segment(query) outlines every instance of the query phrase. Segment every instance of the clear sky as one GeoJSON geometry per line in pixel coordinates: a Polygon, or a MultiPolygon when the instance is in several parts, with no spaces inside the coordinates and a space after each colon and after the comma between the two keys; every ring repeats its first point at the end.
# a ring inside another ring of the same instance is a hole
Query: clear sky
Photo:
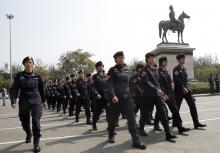
{"type": "MultiPolygon", "coordinates": [[[[5,62],[9,62],[9,23],[4,14],[11,13],[15,15],[12,25],[12,42],[13,62],[20,63],[23,58],[28,55],[33,57],[42,59],[47,64],[56,64],[60,55],[66,51],[81,48],[94,54],[93,60],[102,60],[108,68],[113,63],[112,54],[119,50],[125,51],[126,63],[135,58],[143,60],[145,53],[154,49],[157,44],[161,42],[158,32],[158,24],[160,20],[167,20],[169,12],[169,5],[172,4],[176,13],[176,19],[184,9],[184,12],[191,16],[191,20],[185,20],[186,24],[184,35],[184,40],[196,49],[194,53],[195,56],[202,56],[205,54],[217,54],[220,58],[220,12],[218,0],[201,1],[183,0],[92,0],[0,0],[0,66],[2,67],[5,62]]],[[[177,35],[169,31],[168,36],[169,41],[177,41],[177,35]]]]}

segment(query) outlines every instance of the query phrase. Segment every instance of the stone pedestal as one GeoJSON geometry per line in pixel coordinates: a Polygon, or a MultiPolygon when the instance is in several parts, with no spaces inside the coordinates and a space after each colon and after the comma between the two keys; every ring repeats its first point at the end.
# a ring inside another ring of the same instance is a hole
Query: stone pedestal
{"type": "Polygon", "coordinates": [[[186,58],[185,66],[187,70],[188,75],[188,79],[190,80],[194,80],[194,76],[193,61],[193,51],[196,49],[190,47],[189,44],[185,43],[161,43],[157,45],[156,49],[155,49],[152,51],[156,56],[157,65],[159,66],[159,62],[158,62],[160,57],[166,56],[168,60],[168,70],[170,73],[172,78],[173,78],[172,73],[173,69],[178,63],[176,59],[176,55],[179,53],[184,53],[186,56],[185,60],[186,58]]]}

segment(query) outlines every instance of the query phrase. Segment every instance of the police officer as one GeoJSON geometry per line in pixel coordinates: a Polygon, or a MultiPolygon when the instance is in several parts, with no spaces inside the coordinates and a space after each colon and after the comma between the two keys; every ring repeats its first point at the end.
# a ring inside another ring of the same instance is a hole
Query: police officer
{"type": "Polygon", "coordinates": [[[168,121],[166,112],[165,111],[165,106],[164,101],[167,96],[162,90],[161,86],[160,85],[160,79],[159,75],[158,70],[154,65],[155,65],[155,55],[152,53],[147,53],[145,56],[146,65],[141,74],[143,86],[143,96],[142,109],[146,110],[146,111],[142,111],[140,112],[145,114],[141,114],[140,123],[140,134],[145,135],[144,127],[146,122],[147,111],[152,111],[151,110],[153,105],[156,105],[157,113],[160,120],[164,128],[166,135],[166,140],[170,140],[178,137],[171,133],[168,121]]]}
{"type": "Polygon", "coordinates": [[[58,114],[61,110],[61,105],[63,104],[64,98],[64,91],[62,78],[61,80],[60,78],[56,81],[58,82],[57,89],[57,112],[58,114]]]}
{"type": "Polygon", "coordinates": [[[183,99],[185,99],[190,109],[190,111],[193,121],[195,130],[201,127],[205,127],[206,125],[200,123],[198,119],[198,115],[196,106],[195,102],[195,98],[193,97],[192,92],[189,86],[188,81],[187,73],[185,67],[184,69],[185,59],[185,54],[181,53],[179,53],[176,57],[177,60],[179,64],[175,67],[174,66],[173,73],[174,87],[174,91],[176,98],[176,102],[179,110],[180,110],[181,104],[183,99]]]}
{"type": "Polygon", "coordinates": [[[84,106],[85,109],[86,119],[87,117],[86,124],[91,125],[91,121],[90,116],[91,118],[90,105],[90,86],[89,82],[85,79],[84,70],[80,70],[79,73],[79,77],[77,81],[76,82],[76,86],[78,93],[77,95],[76,108],[75,114],[76,118],[76,122],[79,122],[79,115],[81,110],[81,106],[84,106]]]}
{"type": "Polygon", "coordinates": [[[34,71],[33,72],[34,61],[32,57],[25,57],[23,60],[22,64],[25,66],[25,70],[16,74],[14,81],[10,89],[10,93],[11,105],[15,110],[16,104],[16,100],[18,97],[18,93],[20,90],[19,103],[19,116],[23,129],[26,133],[26,143],[30,143],[31,141],[32,133],[30,127],[30,114],[31,112],[32,120],[32,128],[34,139],[34,146],[33,151],[36,152],[40,152],[40,148],[39,144],[41,135],[40,132],[40,121],[42,114],[42,104],[45,104],[45,100],[43,87],[43,83],[42,79],[40,75],[34,71]]]}
{"type": "Polygon", "coordinates": [[[115,142],[114,138],[115,136],[114,134],[116,122],[119,116],[120,112],[122,112],[126,115],[128,123],[128,128],[132,138],[133,142],[133,147],[140,149],[146,149],[146,145],[141,143],[140,142],[138,135],[137,129],[137,125],[135,119],[134,108],[134,104],[131,98],[131,94],[129,88],[130,70],[126,66],[124,63],[124,55],[122,51],[120,51],[115,53],[113,57],[114,57],[116,65],[110,68],[107,74],[106,81],[107,79],[107,83],[106,94],[107,92],[109,102],[107,111],[108,125],[109,143],[113,143],[115,142]]]}
{"type": "Polygon", "coordinates": [[[141,101],[142,91],[143,93],[142,89],[141,84],[142,86],[141,81],[141,75],[140,77],[142,69],[145,66],[142,64],[137,64],[136,68],[136,72],[138,73],[134,74],[130,79],[130,90],[134,99],[135,107],[135,113],[137,113],[140,109],[141,101]]]}
{"type": "MultiPolygon", "coordinates": [[[[168,72],[167,68],[166,68],[168,63],[167,61],[167,57],[163,57],[159,58],[159,64],[160,68],[159,69],[159,73],[161,81],[161,85],[163,89],[163,91],[167,96],[167,100],[165,101],[169,108],[172,113],[173,119],[173,125],[177,127],[179,131],[180,135],[182,133],[191,130],[188,128],[186,128],[182,126],[182,120],[179,113],[176,103],[175,96],[173,91],[171,78],[169,73],[168,72]]],[[[155,121],[156,123],[156,120],[155,121]]],[[[159,124],[159,121],[158,122],[159,124]]]]}
{"type": "Polygon", "coordinates": [[[219,93],[219,78],[217,74],[215,74],[215,79],[214,77],[216,89],[215,92],[218,93],[219,93]]]}
{"type": "Polygon", "coordinates": [[[53,91],[52,100],[52,110],[53,112],[56,108],[58,95],[57,86],[57,80],[55,80],[57,79],[53,80],[52,87],[52,93],[53,91]]]}
{"type": "Polygon", "coordinates": [[[214,94],[215,93],[214,86],[214,79],[212,73],[210,73],[210,76],[208,80],[210,88],[210,94],[214,94]]]}
{"type": "Polygon", "coordinates": [[[93,130],[97,130],[97,126],[96,124],[98,120],[101,113],[102,113],[103,109],[106,109],[107,105],[107,101],[105,95],[105,88],[107,87],[105,78],[106,76],[104,69],[104,66],[102,62],[100,61],[98,61],[95,65],[97,72],[97,73],[92,76],[92,81],[91,88],[94,101],[94,110],[92,120],[92,124],[93,130]]]}
{"type": "Polygon", "coordinates": [[[64,79],[66,80],[63,87],[64,91],[64,95],[63,110],[63,114],[65,115],[66,114],[66,110],[70,101],[71,101],[72,97],[70,86],[71,82],[70,81],[70,77],[69,76],[64,79]]]}
{"type": "Polygon", "coordinates": [[[76,78],[75,74],[71,74],[70,76],[71,80],[70,87],[72,97],[69,104],[69,116],[72,117],[73,116],[73,112],[75,109],[75,104],[77,92],[76,85],[76,78]]]}

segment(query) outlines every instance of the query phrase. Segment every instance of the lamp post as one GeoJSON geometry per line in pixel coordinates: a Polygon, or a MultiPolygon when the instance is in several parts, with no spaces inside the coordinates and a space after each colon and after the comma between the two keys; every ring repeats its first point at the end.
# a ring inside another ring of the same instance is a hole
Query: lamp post
{"type": "Polygon", "coordinates": [[[12,53],[11,40],[11,21],[14,17],[14,15],[10,14],[6,14],[7,19],[9,19],[9,24],[10,38],[10,80],[12,84],[12,53]]]}

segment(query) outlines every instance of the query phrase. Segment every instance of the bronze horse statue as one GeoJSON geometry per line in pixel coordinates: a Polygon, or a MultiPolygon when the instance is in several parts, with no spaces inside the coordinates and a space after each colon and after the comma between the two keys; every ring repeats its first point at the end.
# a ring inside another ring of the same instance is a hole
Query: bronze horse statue
{"type": "Polygon", "coordinates": [[[160,21],[159,24],[159,37],[161,38],[162,31],[163,29],[162,41],[164,44],[164,37],[166,41],[168,44],[168,41],[166,35],[168,30],[170,30],[177,31],[178,33],[178,41],[179,43],[179,38],[181,34],[181,42],[184,43],[183,38],[183,31],[185,27],[184,20],[186,18],[190,19],[189,18],[191,17],[189,16],[183,11],[179,17],[178,18],[178,23],[171,23],[171,21],[170,20],[164,21],[160,21]]]}

